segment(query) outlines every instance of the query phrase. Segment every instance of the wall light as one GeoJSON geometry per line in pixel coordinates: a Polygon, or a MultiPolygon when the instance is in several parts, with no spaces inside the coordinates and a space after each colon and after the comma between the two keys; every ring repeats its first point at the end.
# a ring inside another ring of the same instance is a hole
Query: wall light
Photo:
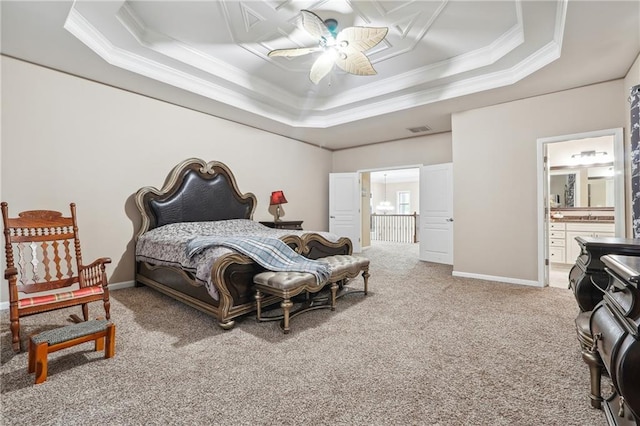
{"type": "Polygon", "coordinates": [[[606,151],[600,151],[591,150],[587,151],[583,151],[579,153],[571,155],[572,161],[578,164],[590,164],[602,162],[606,161],[608,154],[606,151]]]}

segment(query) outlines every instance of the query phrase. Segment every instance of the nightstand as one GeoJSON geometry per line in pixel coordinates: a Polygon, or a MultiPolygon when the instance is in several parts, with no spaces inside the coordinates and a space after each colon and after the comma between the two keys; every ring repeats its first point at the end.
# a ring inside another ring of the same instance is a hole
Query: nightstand
{"type": "Polygon", "coordinates": [[[276,221],[278,222],[270,221],[260,221],[261,224],[271,228],[280,229],[303,230],[302,225],[303,221],[276,221]]]}

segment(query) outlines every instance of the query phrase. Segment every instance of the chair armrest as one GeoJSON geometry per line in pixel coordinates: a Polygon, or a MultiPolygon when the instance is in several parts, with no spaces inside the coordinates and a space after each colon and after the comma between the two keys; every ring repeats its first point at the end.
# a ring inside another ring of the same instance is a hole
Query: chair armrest
{"type": "Polygon", "coordinates": [[[79,278],[81,287],[92,286],[98,286],[107,287],[108,283],[106,278],[105,265],[111,263],[111,259],[106,257],[97,259],[88,265],[79,265],[79,278]]]}
{"type": "Polygon", "coordinates": [[[110,258],[106,257],[102,257],[95,260],[90,264],[88,265],[80,265],[78,270],[82,271],[86,269],[90,269],[95,267],[99,265],[104,265],[109,264],[112,262],[110,258]]]}
{"type": "Polygon", "coordinates": [[[18,273],[17,268],[15,267],[10,267],[12,268],[7,268],[4,275],[5,279],[9,279],[12,277],[17,275],[18,273]]]}

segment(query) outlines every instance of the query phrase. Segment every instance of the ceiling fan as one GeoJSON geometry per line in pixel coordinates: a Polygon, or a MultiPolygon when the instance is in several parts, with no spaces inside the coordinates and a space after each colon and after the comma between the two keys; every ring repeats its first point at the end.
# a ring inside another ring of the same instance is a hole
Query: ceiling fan
{"type": "Polygon", "coordinates": [[[310,35],[318,40],[318,47],[302,48],[278,49],[269,52],[268,56],[273,57],[278,56],[295,57],[317,52],[324,52],[313,64],[308,77],[315,85],[332,70],[335,65],[349,73],[357,75],[373,75],[377,74],[368,58],[363,52],[375,46],[383,40],[389,29],[385,27],[349,27],[337,32],[338,22],[334,19],[323,20],[316,14],[307,10],[301,10],[303,27],[310,35]]]}

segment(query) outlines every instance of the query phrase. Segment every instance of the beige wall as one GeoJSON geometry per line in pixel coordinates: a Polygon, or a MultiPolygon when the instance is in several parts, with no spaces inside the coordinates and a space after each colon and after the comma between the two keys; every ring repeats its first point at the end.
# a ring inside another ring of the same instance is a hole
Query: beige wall
{"type": "Polygon", "coordinates": [[[429,165],[452,162],[451,133],[441,133],[443,134],[429,135],[396,141],[337,151],[333,153],[333,172],[354,172],[360,170],[390,168],[395,168],[400,166],[429,165]]]}
{"type": "Polygon", "coordinates": [[[537,139],[541,138],[625,126],[622,97],[625,97],[622,80],[615,81],[454,114],[452,118],[454,179],[454,272],[500,277],[537,282],[538,237],[537,212],[537,139]]]}
{"type": "MultiPolygon", "coordinates": [[[[110,283],[127,282],[134,279],[133,236],[140,222],[131,197],[140,186],[161,186],[170,168],[189,156],[225,162],[234,172],[241,190],[254,192],[258,198],[256,220],[269,220],[268,198],[272,190],[283,189],[288,199],[285,219],[302,219],[306,229],[327,230],[328,172],[345,172],[422,164],[427,165],[454,162],[454,270],[463,273],[537,281],[536,162],[536,142],[538,138],[624,126],[628,149],[628,88],[640,82],[640,66],[638,58],[625,79],[455,114],[452,119],[453,132],[419,137],[339,151],[333,153],[265,132],[15,60],[2,57],[2,106],[0,198],[8,202],[13,213],[26,209],[49,208],[67,211],[69,201],[77,202],[85,259],[111,256],[110,283]],[[265,159],[282,159],[282,151],[297,161],[276,167],[265,159]],[[321,194],[309,199],[307,193],[321,194]]],[[[6,290],[2,287],[0,301],[6,301],[6,290]]]]}
{"type": "MultiPolygon", "coordinates": [[[[331,152],[272,134],[9,58],[2,56],[1,198],[8,202],[11,214],[30,209],[52,209],[67,212],[71,201],[77,203],[84,260],[88,261],[101,256],[111,257],[114,263],[109,267],[110,283],[126,282],[134,279],[134,255],[132,238],[139,225],[139,218],[132,199],[134,193],[143,186],[161,187],[167,174],[175,164],[190,157],[222,161],[233,170],[241,191],[254,193],[259,201],[254,217],[257,221],[273,219],[267,210],[271,190],[283,189],[289,202],[285,206],[286,218],[303,220],[306,229],[328,230],[328,175],[331,170],[331,152]]],[[[0,301],[7,301],[6,288],[3,284],[0,301]]]]}

